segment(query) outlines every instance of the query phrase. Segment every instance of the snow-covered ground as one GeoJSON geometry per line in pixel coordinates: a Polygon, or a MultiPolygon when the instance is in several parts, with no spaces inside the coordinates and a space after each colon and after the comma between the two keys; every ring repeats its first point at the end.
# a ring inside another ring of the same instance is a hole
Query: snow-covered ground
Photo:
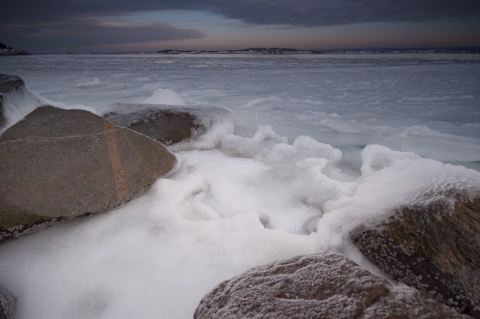
{"type": "Polygon", "coordinates": [[[365,266],[370,267],[346,240],[348,230],[360,222],[379,215],[400,204],[422,200],[423,196],[453,187],[480,188],[480,57],[461,55],[412,55],[218,56],[81,55],[7,57],[0,60],[0,73],[20,75],[29,88],[8,96],[5,106],[9,126],[40,104],[48,103],[67,108],[84,108],[102,114],[114,103],[151,103],[202,107],[206,105],[227,107],[235,113],[235,131],[227,118],[210,137],[212,142],[172,149],[180,162],[173,176],[158,181],[146,192],[121,208],[106,214],[61,224],[44,231],[0,246],[0,282],[18,298],[17,318],[191,318],[199,299],[217,284],[254,266],[284,258],[326,250],[342,252],[365,266]]]}

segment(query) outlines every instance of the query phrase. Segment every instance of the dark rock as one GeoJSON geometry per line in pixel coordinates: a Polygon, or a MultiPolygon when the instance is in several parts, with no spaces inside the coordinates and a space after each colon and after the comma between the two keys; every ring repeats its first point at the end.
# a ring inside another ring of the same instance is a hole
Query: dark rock
{"type": "Polygon", "coordinates": [[[4,43],[0,43],[0,56],[5,55],[25,55],[29,53],[23,50],[15,49],[10,46],[5,45],[4,43]]]}
{"type": "Polygon", "coordinates": [[[185,147],[189,148],[188,143],[192,141],[195,143],[200,142],[196,147],[203,148],[207,148],[214,147],[220,137],[220,134],[233,133],[234,121],[234,117],[232,111],[222,107],[206,106],[199,106],[193,107],[151,104],[115,104],[109,107],[112,111],[105,114],[104,117],[115,124],[120,126],[129,128],[152,138],[164,144],[169,145],[175,144],[176,150],[185,150],[185,147]]]}
{"type": "Polygon", "coordinates": [[[295,318],[299,319],[336,318],[467,318],[454,310],[430,298],[424,293],[405,287],[392,286],[389,282],[366,271],[342,255],[331,253],[321,253],[315,255],[299,256],[288,260],[276,262],[268,265],[254,268],[244,274],[222,283],[202,299],[194,314],[194,319],[230,318],[273,318],[280,319],[295,318]]]}
{"type": "Polygon", "coordinates": [[[0,94],[0,129],[5,123],[5,119],[3,115],[3,107],[4,99],[2,94],[0,94]]]}
{"type": "Polygon", "coordinates": [[[0,74],[0,94],[7,93],[11,91],[14,91],[18,89],[24,85],[24,81],[19,77],[17,76],[4,74],[0,74]]]}
{"type": "Polygon", "coordinates": [[[128,113],[111,112],[104,115],[104,117],[113,123],[120,126],[129,128],[150,137],[167,145],[175,144],[183,140],[197,137],[205,131],[205,127],[201,123],[195,114],[191,112],[193,110],[186,108],[178,109],[164,109],[158,108],[152,105],[129,105],[123,104],[121,107],[134,110],[128,113]]]}
{"type": "Polygon", "coordinates": [[[131,199],[173,168],[176,162],[176,158],[158,142],[128,129],[118,127],[103,118],[83,110],[63,110],[48,105],[37,109],[3,133],[0,139],[0,243],[37,230],[43,229],[56,222],[108,211],[131,199]]]}
{"type": "Polygon", "coordinates": [[[14,318],[13,314],[15,309],[15,301],[14,299],[7,290],[0,285],[0,319],[12,319],[14,318]]]}
{"type": "Polygon", "coordinates": [[[11,75],[1,74],[0,75],[0,127],[3,125],[5,120],[3,114],[3,95],[6,93],[17,90],[23,86],[24,82],[20,77],[11,75]]]}
{"type": "Polygon", "coordinates": [[[397,209],[383,221],[372,226],[360,226],[351,232],[351,240],[369,260],[394,278],[428,293],[450,306],[456,307],[461,311],[476,318],[480,318],[480,193],[467,195],[460,194],[452,195],[432,201],[428,204],[410,206],[397,209]]]}

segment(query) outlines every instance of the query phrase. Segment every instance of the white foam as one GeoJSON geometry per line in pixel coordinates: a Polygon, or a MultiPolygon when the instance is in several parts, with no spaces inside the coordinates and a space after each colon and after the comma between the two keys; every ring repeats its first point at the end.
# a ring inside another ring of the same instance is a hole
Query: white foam
{"type": "Polygon", "coordinates": [[[181,97],[174,91],[170,89],[165,89],[159,88],[154,91],[154,92],[151,97],[150,97],[144,101],[143,102],[143,103],[148,104],[157,104],[178,105],[185,105],[185,103],[181,97]]]}
{"type": "Polygon", "coordinates": [[[448,136],[447,134],[443,134],[424,125],[416,125],[409,127],[402,131],[398,136],[405,138],[410,137],[428,136],[433,137],[440,137],[440,138],[448,136]]]}
{"type": "Polygon", "coordinates": [[[3,95],[3,115],[6,121],[5,127],[0,128],[0,132],[5,130],[23,118],[29,113],[39,106],[41,105],[48,104],[49,101],[38,94],[29,90],[24,85],[17,90],[9,92],[3,95]]]}
{"type": "Polygon", "coordinates": [[[79,83],[75,86],[77,87],[80,88],[85,88],[98,87],[103,85],[103,84],[98,78],[94,78],[93,80],[85,82],[79,83]]]}
{"type": "MultiPolygon", "coordinates": [[[[233,133],[235,126],[235,118],[233,112],[229,109],[223,107],[201,106],[197,106],[194,108],[185,108],[188,112],[194,115],[201,126],[205,128],[205,131],[193,139],[182,141],[179,143],[169,146],[172,151],[197,150],[205,150],[212,149],[218,146],[222,138],[225,136],[233,133]]],[[[183,110],[180,106],[178,109],[183,110]]]]}
{"type": "Polygon", "coordinates": [[[16,90],[3,94],[3,115],[6,121],[3,127],[0,128],[0,134],[4,131],[22,119],[27,115],[38,107],[44,105],[50,105],[66,109],[82,109],[97,114],[99,113],[93,108],[82,105],[69,105],[52,101],[44,97],[37,93],[30,90],[25,85],[16,90]]]}
{"type": "Polygon", "coordinates": [[[323,250],[342,251],[358,261],[363,262],[345,239],[352,227],[383,215],[396,206],[420,201],[429,196],[451,188],[480,189],[480,173],[461,167],[447,165],[409,153],[397,152],[378,145],[369,145],[362,153],[362,176],[357,179],[347,177],[335,169],[342,154],[335,148],[306,137],[300,137],[290,145],[269,127],[263,127],[250,139],[260,143],[263,147],[242,142],[230,147],[228,155],[216,150],[178,152],[179,166],[172,176],[157,181],[151,189],[126,205],[110,213],[62,224],[4,245],[0,251],[0,279],[22,302],[16,315],[20,318],[80,318],[89,317],[116,318],[125,316],[183,318],[190,317],[202,296],[217,284],[254,266],[280,259],[323,250]],[[245,154],[232,149],[246,146],[255,150],[248,158],[231,154],[245,154]]]}
{"type": "Polygon", "coordinates": [[[319,223],[319,234],[322,247],[328,249],[345,243],[342,238],[348,238],[349,231],[358,224],[365,223],[373,223],[390,212],[396,207],[424,203],[446,196],[450,191],[454,190],[468,194],[480,191],[480,173],[461,166],[455,166],[428,159],[422,158],[413,153],[393,151],[385,147],[377,145],[368,145],[362,153],[362,175],[356,182],[353,192],[329,202],[324,206],[327,212],[319,223]]]}
{"type": "Polygon", "coordinates": [[[163,60],[157,60],[153,62],[156,64],[172,64],[177,62],[174,60],[167,60],[161,59],[163,60]]]}

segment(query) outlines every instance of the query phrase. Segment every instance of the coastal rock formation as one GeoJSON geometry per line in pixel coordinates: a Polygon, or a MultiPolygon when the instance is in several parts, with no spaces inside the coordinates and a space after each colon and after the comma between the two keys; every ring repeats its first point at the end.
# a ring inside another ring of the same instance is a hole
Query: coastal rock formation
{"type": "Polygon", "coordinates": [[[13,48],[10,46],[5,45],[4,43],[0,43],[0,56],[5,55],[26,55],[29,53],[23,50],[13,48]]]}
{"type": "Polygon", "coordinates": [[[351,240],[369,260],[395,279],[429,293],[437,299],[475,318],[480,318],[480,193],[472,191],[468,194],[464,193],[454,193],[432,201],[426,204],[421,204],[400,208],[394,211],[389,217],[373,226],[359,226],[351,232],[351,240]]]}
{"type": "Polygon", "coordinates": [[[183,140],[198,136],[205,131],[205,127],[200,123],[196,116],[186,110],[170,109],[160,109],[153,106],[145,105],[131,105],[132,112],[126,113],[111,112],[104,115],[106,119],[119,126],[126,127],[150,137],[167,145],[175,144],[183,140]]]}
{"type": "Polygon", "coordinates": [[[15,308],[15,301],[13,297],[11,296],[9,292],[0,285],[0,319],[14,319],[13,315],[15,308]]]}
{"type": "Polygon", "coordinates": [[[268,265],[254,268],[244,274],[222,283],[202,299],[194,315],[194,319],[230,318],[273,318],[280,319],[295,318],[299,319],[334,318],[467,318],[454,310],[430,298],[425,294],[410,288],[393,286],[385,280],[373,275],[342,255],[333,253],[321,253],[314,255],[299,256],[291,259],[272,263],[268,265]]]}
{"type": "Polygon", "coordinates": [[[112,112],[105,113],[104,117],[116,125],[129,128],[152,138],[166,145],[170,145],[185,141],[193,140],[197,140],[202,137],[216,125],[222,122],[228,123],[233,129],[233,115],[231,111],[225,108],[208,106],[194,108],[190,107],[165,105],[143,104],[116,104],[111,106],[112,112]]]}
{"type": "Polygon", "coordinates": [[[0,74],[0,127],[3,125],[5,120],[3,114],[3,95],[6,93],[17,90],[24,85],[24,82],[20,77],[12,75],[0,74]]]}
{"type": "Polygon", "coordinates": [[[0,242],[4,242],[35,231],[43,229],[56,222],[108,211],[133,198],[160,177],[168,173],[176,163],[176,158],[159,143],[145,136],[124,128],[117,127],[103,118],[83,110],[65,110],[49,106],[43,106],[38,108],[6,131],[0,137],[0,242]]]}

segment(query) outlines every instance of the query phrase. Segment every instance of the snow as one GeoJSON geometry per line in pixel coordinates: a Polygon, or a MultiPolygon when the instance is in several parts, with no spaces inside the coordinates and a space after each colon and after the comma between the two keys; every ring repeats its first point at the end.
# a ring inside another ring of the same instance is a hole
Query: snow
{"type": "Polygon", "coordinates": [[[61,224],[0,246],[0,281],[18,300],[16,318],[191,318],[200,299],[220,282],[242,273],[252,267],[298,255],[326,251],[342,252],[366,267],[371,267],[345,239],[350,229],[360,223],[373,222],[398,205],[427,201],[432,195],[439,196],[451,189],[480,190],[480,108],[480,59],[467,56],[446,62],[438,57],[430,60],[407,55],[399,57],[291,56],[280,57],[176,56],[161,64],[157,56],[28,56],[0,61],[1,72],[22,76],[28,88],[4,96],[6,117],[10,125],[41,104],[88,109],[101,114],[126,104],[154,103],[158,107],[194,108],[210,130],[198,141],[182,143],[171,148],[179,160],[178,167],[171,175],[154,183],[148,191],[113,212],[61,224]]]}

